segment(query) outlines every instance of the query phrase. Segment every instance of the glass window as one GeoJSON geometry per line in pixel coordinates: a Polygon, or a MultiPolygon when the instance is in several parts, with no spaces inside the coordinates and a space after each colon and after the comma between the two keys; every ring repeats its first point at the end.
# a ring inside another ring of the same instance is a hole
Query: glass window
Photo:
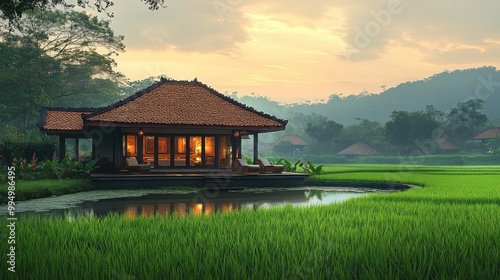
{"type": "Polygon", "coordinates": [[[85,139],[81,138],[78,142],[79,159],[83,160],[92,158],[92,139],[85,139]]]}
{"type": "Polygon", "coordinates": [[[126,157],[137,157],[137,137],[134,135],[126,135],[126,157]]]}
{"type": "Polygon", "coordinates": [[[182,136],[176,136],[174,139],[174,167],[186,167],[186,138],[188,137],[182,136]]]}
{"type": "Polygon", "coordinates": [[[219,139],[219,167],[224,168],[228,168],[232,167],[232,153],[231,136],[220,136],[219,139]]]}
{"type": "Polygon", "coordinates": [[[154,165],[154,136],[144,136],[143,139],[143,162],[153,167],[154,165]]]}
{"type": "Polygon", "coordinates": [[[170,137],[158,137],[158,166],[161,167],[169,167],[171,166],[170,147],[170,137]]]}
{"type": "Polygon", "coordinates": [[[215,165],[215,137],[211,136],[207,136],[206,138],[205,136],[205,166],[208,167],[214,167],[215,165]]]}
{"type": "Polygon", "coordinates": [[[202,162],[202,137],[200,136],[193,136],[191,137],[190,138],[190,166],[201,166],[202,162]]]}
{"type": "Polygon", "coordinates": [[[76,155],[75,156],[75,151],[76,139],[74,138],[66,138],[65,141],[65,157],[68,157],[74,159],[76,155]]]}

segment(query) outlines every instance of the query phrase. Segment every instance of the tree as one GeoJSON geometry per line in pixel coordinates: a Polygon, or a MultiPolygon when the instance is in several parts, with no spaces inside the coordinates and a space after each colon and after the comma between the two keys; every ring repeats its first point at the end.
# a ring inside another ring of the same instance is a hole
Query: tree
{"type": "Polygon", "coordinates": [[[29,128],[33,128],[41,106],[100,106],[119,99],[119,86],[124,80],[121,74],[113,70],[115,63],[113,56],[124,50],[123,36],[116,36],[110,28],[108,21],[102,21],[81,12],[50,10],[42,11],[37,10],[26,13],[24,17],[12,24],[9,29],[3,24],[0,35],[2,42],[0,48],[1,57],[0,88],[4,89],[0,98],[1,104],[8,104],[8,110],[0,112],[0,128],[13,121],[23,131],[29,128]],[[106,49],[108,53],[101,53],[97,49],[106,49]]]}
{"type": "Polygon", "coordinates": [[[357,142],[362,142],[367,144],[380,150],[384,148],[385,140],[385,127],[381,123],[364,119],[357,118],[358,123],[344,128],[340,137],[339,142],[340,146],[345,147],[353,144],[357,142]]]}
{"type": "Polygon", "coordinates": [[[408,152],[412,149],[417,149],[420,143],[427,140],[432,141],[434,136],[434,132],[437,128],[442,126],[438,118],[439,114],[433,108],[428,106],[426,110],[412,112],[404,111],[393,111],[391,115],[391,120],[386,123],[386,133],[388,141],[399,148],[401,150],[408,152]]]}
{"type": "Polygon", "coordinates": [[[122,86],[122,91],[121,95],[124,96],[129,96],[138,92],[139,91],[144,89],[159,81],[163,78],[167,79],[169,78],[165,75],[160,75],[156,76],[151,76],[147,78],[130,82],[127,82],[125,86],[123,88],[122,86]]]}
{"type": "MultiPolygon", "coordinates": [[[[0,3],[0,9],[2,16],[11,22],[18,20],[24,16],[28,12],[37,9],[48,9],[53,8],[59,5],[68,8],[72,8],[76,5],[68,4],[74,1],[60,0],[3,0],[0,3]]],[[[104,12],[111,17],[114,15],[107,10],[114,5],[114,2],[110,0],[77,0],[77,5],[83,8],[93,8],[99,12],[104,12]]],[[[165,0],[140,0],[148,5],[150,10],[157,10],[164,5],[165,0]]]]}
{"type": "Polygon", "coordinates": [[[476,133],[483,129],[488,121],[488,117],[484,114],[477,111],[483,109],[484,100],[480,99],[473,99],[466,102],[459,102],[449,113],[446,117],[449,130],[450,134],[454,137],[456,141],[460,141],[463,142],[469,139],[476,133]]]}
{"type": "Polygon", "coordinates": [[[35,116],[37,107],[50,105],[50,100],[49,93],[60,93],[62,81],[59,69],[60,65],[55,59],[45,56],[37,49],[32,46],[21,46],[17,47],[7,43],[0,43],[0,88],[2,88],[2,93],[0,96],[0,128],[5,126],[8,122],[17,121],[18,125],[24,129],[32,122],[35,116]]]}
{"type": "Polygon", "coordinates": [[[325,116],[314,114],[311,115],[317,117],[313,122],[309,122],[305,130],[306,133],[320,145],[316,147],[318,152],[325,152],[330,150],[333,148],[334,140],[337,136],[339,136],[342,129],[343,125],[336,122],[332,120],[328,120],[325,116]]]}

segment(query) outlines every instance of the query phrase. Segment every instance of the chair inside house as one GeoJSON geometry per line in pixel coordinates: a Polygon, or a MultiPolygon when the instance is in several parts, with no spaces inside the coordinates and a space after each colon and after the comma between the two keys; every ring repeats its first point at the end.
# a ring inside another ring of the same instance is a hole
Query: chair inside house
{"type": "Polygon", "coordinates": [[[126,165],[127,170],[131,173],[150,173],[150,165],[148,164],[139,164],[136,158],[134,157],[130,157],[125,159],[126,165]]]}
{"type": "Polygon", "coordinates": [[[259,158],[258,161],[258,163],[260,167],[260,172],[263,173],[282,173],[284,168],[284,166],[282,165],[276,165],[270,164],[268,160],[264,158],[259,158]]]}
{"type": "Polygon", "coordinates": [[[206,156],[205,166],[209,166],[211,167],[215,166],[215,160],[214,156],[206,156]]]}
{"type": "Polygon", "coordinates": [[[245,159],[237,159],[236,164],[235,170],[238,172],[245,174],[250,174],[255,175],[260,173],[260,166],[258,165],[249,165],[245,159]]]}

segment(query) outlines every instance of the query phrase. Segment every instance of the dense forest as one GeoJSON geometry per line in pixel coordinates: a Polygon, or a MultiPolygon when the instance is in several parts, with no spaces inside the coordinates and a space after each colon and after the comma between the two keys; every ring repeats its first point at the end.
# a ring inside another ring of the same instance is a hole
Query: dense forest
{"type": "Polygon", "coordinates": [[[273,112],[282,117],[289,117],[290,113],[298,113],[309,114],[314,113],[323,115],[344,125],[355,124],[358,118],[381,122],[388,121],[392,112],[396,110],[415,111],[423,109],[428,105],[432,105],[438,110],[446,112],[452,109],[457,103],[475,99],[482,99],[484,103],[484,112],[494,124],[500,125],[500,111],[497,106],[500,102],[500,72],[494,67],[486,67],[451,71],[446,71],[420,80],[406,82],[377,94],[373,93],[363,93],[356,95],[343,96],[336,94],[330,95],[326,103],[300,104],[283,105],[262,96],[245,96],[239,97],[233,93],[232,97],[258,109],[268,112],[273,112]]]}

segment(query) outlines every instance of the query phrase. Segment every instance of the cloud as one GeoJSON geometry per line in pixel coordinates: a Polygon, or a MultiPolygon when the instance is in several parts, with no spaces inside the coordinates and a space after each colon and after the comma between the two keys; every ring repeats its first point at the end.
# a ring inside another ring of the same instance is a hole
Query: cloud
{"type": "Polygon", "coordinates": [[[392,13],[387,25],[382,19],[377,20],[376,13],[383,14],[385,10],[374,7],[369,13],[372,17],[362,21],[351,15],[350,22],[356,29],[347,33],[345,39],[350,40],[351,46],[357,47],[357,54],[363,53],[370,58],[382,56],[392,42],[401,43],[411,48],[412,42],[408,42],[408,37],[412,38],[416,50],[420,50],[425,61],[430,62],[450,63],[469,62],[480,60],[482,56],[488,56],[496,52],[496,48],[489,48],[484,41],[495,35],[500,38],[496,27],[500,25],[500,18],[495,14],[500,8],[500,2],[487,0],[483,1],[434,1],[425,0],[421,1],[401,1],[402,12],[396,14],[392,13]],[[375,25],[375,22],[379,24],[380,29],[372,28],[372,33],[368,32],[371,26],[375,25]],[[356,39],[366,44],[360,47],[356,45],[356,39]],[[359,29],[364,29],[361,36],[359,29]]]}
{"type": "Polygon", "coordinates": [[[378,92],[382,84],[394,86],[401,82],[423,78],[439,72],[445,69],[475,67],[486,65],[500,66],[500,34],[497,29],[500,23],[497,13],[500,9],[500,0],[465,1],[397,0],[319,0],[311,2],[300,0],[170,0],[166,2],[167,8],[149,12],[143,2],[136,0],[116,1],[114,9],[115,17],[110,22],[116,33],[124,35],[128,52],[116,59],[126,75],[135,72],[151,74],[161,74],[166,71],[169,76],[179,79],[191,79],[196,77],[220,90],[256,92],[283,99],[312,94],[327,96],[333,92],[356,93],[365,88],[371,92],[378,92]]]}
{"type": "MultiPolygon", "coordinates": [[[[144,4],[136,0],[129,0],[118,3],[114,10],[116,16],[112,21],[112,26],[118,34],[126,34],[125,44],[130,48],[157,50],[169,49],[184,52],[192,52],[229,54],[239,49],[241,45],[252,41],[252,35],[248,30],[260,22],[254,18],[267,18],[266,24],[273,20],[291,28],[305,28],[313,31],[328,30],[330,36],[342,38],[343,43],[329,48],[337,50],[337,57],[351,61],[363,61],[377,59],[385,55],[390,42],[398,42],[410,46],[402,34],[406,34],[418,41],[446,41],[468,45],[482,46],[487,39],[500,40],[500,36],[492,37],[491,34],[498,34],[497,28],[500,24],[500,18],[496,13],[500,8],[500,2],[493,0],[470,1],[392,0],[363,0],[352,2],[337,0],[320,0],[313,3],[301,0],[252,1],[238,0],[169,1],[167,8],[156,11],[147,11],[144,4]]],[[[281,26],[274,31],[278,33],[287,30],[281,26]]],[[[462,52],[468,56],[473,56],[474,52],[462,52]]],[[[487,47],[486,52],[495,50],[487,47]]],[[[444,54],[446,50],[438,50],[444,54]]]]}
{"type": "Polygon", "coordinates": [[[249,39],[246,29],[247,21],[241,12],[236,8],[221,11],[216,4],[220,0],[210,1],[186,1],[176,0],[167,2],[168,6],[157,11],[148,11],[142,2],[135,0],[120,1],[113,10],[115,15],[111,23],[113,29],[119,34],[126,34],[125,41],[128,48],[154,50],[174,49],[183,52],[208,52],[225,53],[233,51],[242,43],[249,39]]]}

